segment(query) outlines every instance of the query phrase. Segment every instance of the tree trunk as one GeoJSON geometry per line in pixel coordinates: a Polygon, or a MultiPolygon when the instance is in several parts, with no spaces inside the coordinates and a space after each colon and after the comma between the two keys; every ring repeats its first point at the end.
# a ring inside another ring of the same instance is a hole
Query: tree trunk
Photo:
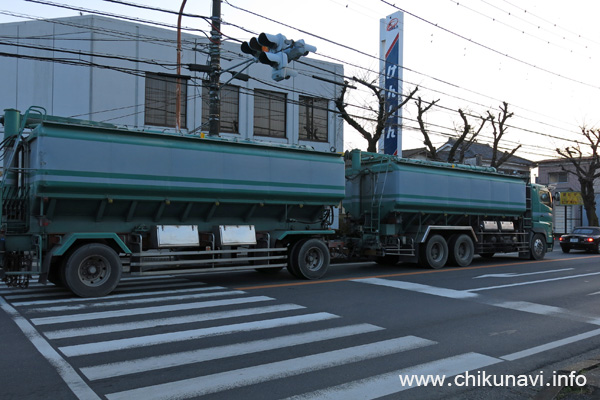
{"type": "Polygon", "coordinates": [[[588,225],[593,226],[598,226],[599,224],[598,217],[596,213],[596,205],[593,181],[579,179],[581,190],[582,198],[584,203],[583,205],[587,215],[588,221],[588,225]]]}

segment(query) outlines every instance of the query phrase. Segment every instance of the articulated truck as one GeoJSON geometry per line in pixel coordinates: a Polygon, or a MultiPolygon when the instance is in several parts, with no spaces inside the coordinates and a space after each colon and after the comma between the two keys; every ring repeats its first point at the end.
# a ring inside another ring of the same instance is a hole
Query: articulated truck
{"type": "Polygon", "coordinates": [[[105,296],[115,289],[122,275],[168,275],[253,269],[270,274],[285,267],[293,276],[303,279],[319,279],[327,272],[331,256],[374,260],[381,263],[418,262],[429,268],[469,265],[476,253],[486,258],[500,252],[516,252],[522,257],[541,259],[552,245],[551,198],[546,188],[528,183],[524,178],[500,174],[489,168],[415,161],[355,150],[345,155],[315,151],[308,147],[126,128],[110,124],[50,116],[37,106],[23,113],[5,109],[0,219],[0,278],[10,286],[26,287],[32,276],[59,285],[82,297],[105,296]],[[342,201],[344,210],[339,217],[340,230],[332,227],[342,201]]]}
{"type": "Polygon", "coordinates": [[[380,263],[396,263],[400,261],[418,262],[427,267],[437,269],[446,265],[465,266],[471,264],[474,254],[489,258],[498,253],[517,252],[521,258],[542,259],[553,245],[552,200],[550,193],[544,186],[529,183],[525,177],[497,173],[495,168],[405,159],[387,155],[368,153],[355,150],[349,154],[349,166],[346,171],[346,193],[344,207],[348,214],[348,232],[344,244],[347,253],[357,256],[371,255],[380,263]]]}

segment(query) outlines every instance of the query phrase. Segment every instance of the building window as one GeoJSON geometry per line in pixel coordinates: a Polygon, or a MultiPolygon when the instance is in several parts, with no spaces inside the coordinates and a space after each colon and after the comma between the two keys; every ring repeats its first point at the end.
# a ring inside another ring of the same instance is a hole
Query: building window
{"type": "MultiPolygon", "coordinates": [[[[237,86],[226,85],[220,87],[220,132],[229,133],[239,133],[239,87],[237,86]]],[[[209,124],[209,118],[210,102],[208,82],[204,82],[202,90],[202,122],[204,130],[208,130],[209,124]]]]}
{"type": "Polygon", "coordinates": [[[254,136],[265,136],[279,138],[286,138],[285,130],[286,124],[286,94],[263,90],[254,90],[254,136]]]}
{"type": "Polygon", "coordinates": [[[548,184],[567,183],[568,181],[568,172],[564,171],[560,171],[562,172],[549,172],[548,175],[548,184]]]}
{"type": "MultiPolygon", "coordinates": [[[[176,127],[176,93],[177,77],[170,75],[146,72],[145,81],[145,117],[144,121],[145,125],[172,127],[176,127]]],[[[180,127],[184,129],[187,125],[187,78],[180,78],[181,95],[180,100],[181,107],[180,114],[180,127]]]]}
{"type": "Polygon", "coordinates": [[[324,99],[303,96],[299,96],[300,109],[299,118],[299,139],[303,140],[324,142],[328,142],[328,100],[324,99]]]}

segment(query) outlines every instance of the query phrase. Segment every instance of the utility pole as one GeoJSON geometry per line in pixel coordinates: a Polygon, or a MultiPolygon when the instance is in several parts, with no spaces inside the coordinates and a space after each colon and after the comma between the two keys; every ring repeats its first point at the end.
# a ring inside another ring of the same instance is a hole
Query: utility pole
{"type": "Polygon", "coordinates": [[[181,119],[181,78],[180,80],[181,72],[181,23],[183,11],[186,4],[187,0],[183,0],[180,9],[178,16],[177,29],[177,66],[176,89],[176,102],[175,107],[176,111],[175,126],[178,133],[181,129],[180,125],[181,119]]]}
{"type": "Polygon", "coordinates": [[[209,92],[209,136],[218,136],[220,131],[220,92],[219,88],[220,72],[220,54],[221,34],[220,30],[221,22],[221,0],[213,0],[213,10],[211,18],[211,35],[209,51],[210,57],[209,92]]]}

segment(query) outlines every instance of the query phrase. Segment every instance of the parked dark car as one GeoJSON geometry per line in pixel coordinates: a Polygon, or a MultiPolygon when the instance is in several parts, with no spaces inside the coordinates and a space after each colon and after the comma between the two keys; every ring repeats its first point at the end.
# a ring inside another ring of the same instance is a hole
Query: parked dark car
{"type": "Polygon", "coordinates": [[[572,249],[576,249],[589,251],[600,254],[600,227],[587,226],[575,227],[570,234],[562,235],[559,240],[561,248],[564,253],[568,253],[572,249]]]}

